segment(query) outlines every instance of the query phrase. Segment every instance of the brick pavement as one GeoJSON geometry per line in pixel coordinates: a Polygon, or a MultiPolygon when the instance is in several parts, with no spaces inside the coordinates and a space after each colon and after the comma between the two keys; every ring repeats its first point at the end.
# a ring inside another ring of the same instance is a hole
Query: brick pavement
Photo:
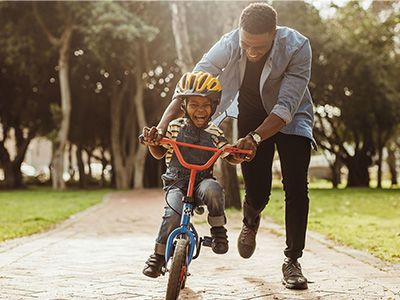
{"type": "MultiPolygon", "coordinates": [[[[48,232],[6,242],[0,244],[0,299],[162,299],[165,292],[166,278],[150,279],[141,274],[143,263],[151,252],[160,220],[164,200],[161,190],[144,190],[122,193],[115,193],[108,197],[100,204],[74,216],[54,229],[48,232]]],[[[236,241],[240,228],[240,214],[233,214],[228,222],[230,249],[227,255],[216,256],[209,248],[202,249],[200,257],[192,262],[190,269],[192,275],[188,278],[187,287],[181,292],[181,299],[400,299],[400,266],[387,264],[359,251],[337,246],[315,233],[308,233],[306,252],[301,260],[305,275],[312,281],[307,291],[293,291],[285,289],[280,282],[284,243],[283,228],[264,219],[257,238],[258,243],[256,251],[252,258],[244,260],[237,254],[236,241]]],[[[197,217],[196,227],[201,235],[208,234],[208,227],[204,221],[204,216],[197,217]]]]}

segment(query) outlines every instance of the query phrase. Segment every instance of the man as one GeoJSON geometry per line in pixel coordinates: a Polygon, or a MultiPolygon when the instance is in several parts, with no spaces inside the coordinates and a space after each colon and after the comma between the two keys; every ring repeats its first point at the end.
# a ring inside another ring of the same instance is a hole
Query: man
{"type": "MultiPolygon", "coordinates": [[[[222,100],[214,117],[215,121],[221,121],[229,110],[234,117],[238,112],[239,148],[257,150],[254,157],[237,157],[248,161],[241,163],[245,186],[244,216],[242,229],[238,241],[238,251],[243,258],[249,258],[254,252],[256,245],[256,235],[260,222],[260,214],[268,202],[271,190],[272,172],[272,163],[276,146],[279,154],[285,192],[286,248],[284,252],[286,257],[282,266],[283,282],[288,289],[307,289],[307,279],[303,276],[300,265],[297,259],[301,257],[304,248],[309,206],[307,176],[311,150],[313,121],[313,106],[311,97],[307,87],[311,73],[311,51],[308,39],[296,31],[286,27],[276,27],[277,14],[272,7],[264,3],[253,3],[244,9],[241,15],[239,28],[223,36],[203,57],[193,70],[208,72],[219,77],[223,91],[222,100]]],[[[173,99],[157,127],[161,133],[165,133],[168,122],[180,115],[181,102],[177,99],[173,99]]]]}

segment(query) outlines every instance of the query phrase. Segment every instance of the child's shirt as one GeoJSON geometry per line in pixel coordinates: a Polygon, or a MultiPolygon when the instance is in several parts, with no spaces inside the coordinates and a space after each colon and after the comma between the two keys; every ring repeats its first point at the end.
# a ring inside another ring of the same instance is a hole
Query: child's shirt
{"type": "MultiPolygon", "coordinates": [[[[211,122],[209,122],[206,128],[199,129],[195,126],[186,118],[179,118],[170,122],[166,133],[166,137],[177,141],[204,146],[220,149],[229,144],[221,129],[211,122]]],[[[191,171],[181,166],[173,150],[172,146],[164,144],[163,146],[167,149],[165,160],[167,166],[167,170],[163,177],[165,185],[168,185],[166,177],[174,181],[181,179],[186,179],[181,186],[186,186],[190,172],[191,171]]],[[[185,161],[192,164],[203,165],[213,156],[214,152],[180,146],[179,148],[185,161]]],[[[196,182],[205,178],[212,178],[213,166],[212,166],[207,170],[198,172],[196,178],[196,182]]],[[[228,155],[226,153],[223,157],[228,155]]]]}

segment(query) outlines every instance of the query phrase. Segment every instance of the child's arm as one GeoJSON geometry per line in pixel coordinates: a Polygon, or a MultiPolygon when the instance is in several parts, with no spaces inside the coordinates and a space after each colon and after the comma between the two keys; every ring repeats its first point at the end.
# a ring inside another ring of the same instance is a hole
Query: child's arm
{"type": "Polygon", "coordinates": [[[149,151],[153,157],[159,160],[163,158],[164,157],[167,150],[167,149],[161,146],[152,146],[148,145],[149,151]]]}

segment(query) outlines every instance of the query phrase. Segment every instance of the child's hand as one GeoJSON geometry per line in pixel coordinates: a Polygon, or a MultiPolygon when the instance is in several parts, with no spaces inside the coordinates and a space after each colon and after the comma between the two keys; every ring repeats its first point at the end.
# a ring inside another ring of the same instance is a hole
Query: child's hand
{"type": "Polygon", "coordinates": [[[144,127],[143,130],[143,141],[145,145],[150,146],[157,146],[159,145],[159,141],[163,138],[163,136],[159,130],[154,126],[150,127],[152,128],[146,127],[144,127]]]}

